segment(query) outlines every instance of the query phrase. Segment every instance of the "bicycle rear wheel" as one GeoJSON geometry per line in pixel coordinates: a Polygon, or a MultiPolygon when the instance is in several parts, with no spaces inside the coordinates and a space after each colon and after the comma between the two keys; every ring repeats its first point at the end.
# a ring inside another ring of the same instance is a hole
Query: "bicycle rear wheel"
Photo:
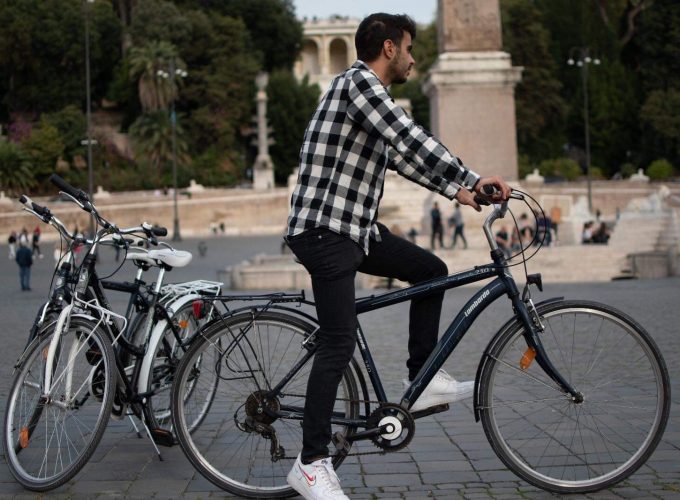
{"type": "MultiPolygon", "coordinates": [[[[204,329],[181,360],[173,385],[172,412],[175,432],[183,451],[199,472],[219,487],[239,496],[262,498],[286,497],[296,493],[287,485],[286,477],[302,445],[301,411],[304,406],[307,380],[312,358],[300,364],[309,353],[301,344],[315,330],[315,326],[295,316],[278,312],[252,312],[219,318],[204,329]],[[276,397],[263,401],[264,394],[276,387],[293,367],[299,367],[291,379],[276,391],[276,397]],[[265,409],[281,412],[297,412],[298,419],[269,415],[265,409]],[[191,431],[190,422],[201,422],[191,431]]],[[[336,417],[358,418],[359,410],[357,383],[349,367],[341,381],[334,410],[336,417]]],[[[334,426],[333,430],[346,435],[354,431],[348,427],[334,426]]],[[[332,457],[336,468],[346,455],[337,453],[332,457]]]]}
{"type": "MultiPolygon", "coordinates": [[[[171,327],[167,324],[160,340],[157,345],[148,347],[155,351],[153,364],[148,383],[147,392],[153,391],[153,395],[148,399],[148,403],[153,421],[151,426],[172,429],[171,414],[171,392],[178,365],[188,347],[185,343],[195,335],[208,318],[199,319],[195,316],[192,302],[188,302],[179,308],[172,316],[172,320],[177,330],[177,337],[171,327]]],[[[204,392],[202,396],[206,401],[210,401],[214,396],[217,384],[217,379],[213,379],[212,391],[208,385],[203,386],[204,392]]],[[[190,433],[197,426],[204,415],[195,414],[195,420],[187,422],[190,433]]],[[[193,385],[186,386],[185,400],[189,400],[192,393],[193,385]]],[[[199,356],[195,361],[195,369],[200,369],[202,362],[199,356]]]]}
{"type": "Polygon", "coordinates": [[[494,339],[481,373],[479,407],[485,432],[496,454],[515,473],[533,485],[557,493],[586,493],[606,488],[628,477],[644,463],[657,446],[667,423],[670,405],[670,389],[668,372],[658,348],[647,332],[630,317],[606,305],[583,301],[561,301],[540,307],[539,314],[545,328],[540,337],[550,359],[557,369],[584,398],[582,403],[575,402],[571,396],[561,391],[530,356],[525,357],[527,350],[523,326],[515,321],[494,339]]]}
{"type": "Polygon", "coordinates": [[[99,442],[109,420],[115,387],[114,378],[114,353],[108,337],[94,322],[73,316],[68,331],[63,332],[55,354],[50,394],[46,397],[44,389],[47,358],[54,330],[37,338],[29,348],[15,378],[9,396],[5,414],[3,447],[10,471],[20,484],[31,490],[44,491],[58,487],[70,479],[86,464],[99,442]]]}

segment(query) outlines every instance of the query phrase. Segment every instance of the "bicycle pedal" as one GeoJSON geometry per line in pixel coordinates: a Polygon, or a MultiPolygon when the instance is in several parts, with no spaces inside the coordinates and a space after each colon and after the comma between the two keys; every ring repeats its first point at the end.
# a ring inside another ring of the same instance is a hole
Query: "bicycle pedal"
{"type": "Polygon", "coordinates": [[[349,454],[352,444],[339,432],[335,432],[332,437],[332,442],[336,448],[338,452],[345,454],[349,454]]]}
{"type": "Polygon", "coordinates": [[[174,446],[175,442],[174,436],[171,431],[165,429],[159,428],[153,428],[148,430],[156,444],[161,446],[170,447],[174,446]]]}
{"type": "Polygon", "coordinates": [[[414,412],[410,413],[415,420],[416,419],[428,416],[446,411],[450,409],[449,402],[444,404],[438,405],[414,412]]]}

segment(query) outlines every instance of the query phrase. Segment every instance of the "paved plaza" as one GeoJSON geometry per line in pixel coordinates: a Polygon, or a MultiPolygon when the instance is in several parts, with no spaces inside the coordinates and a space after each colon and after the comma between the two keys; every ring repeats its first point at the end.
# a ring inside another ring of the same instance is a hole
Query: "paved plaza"
{"type": "MultiPolygon", "coordinates": [[[[393,498],[421,499],[488,498],[548,498],[553,496],[527,484],[508,471],[495,455],[486,439],[481,424],[474,421],[471,404],[454,404],[448,412],[418,420],[414,440],[404,452],[382,456],[374,455],[348,459],[338,472],[345,490],[352,499],[393,498]]],[[[137,439],[129,422],[112,420],[90,463],[70,482],[45,496],[52,498],[209,498],[232,498],[214,486],[193,469],[179,447],[162,448],[164,462],[158,460],[148,439],[137,439]]],[[[664,353],[674,387],[673,402],[677,402],[680,377],[680,278],[649,281],[636,280],[594,284],[546,285],[542,298],[561,296],[602,301],[623,310],[635,318],[652,334],[664,353]]],[[[0,366],[1,411],[3,416],[14,362],[22,349],[36,310],[46,297],[54,265],[51,244],[45,243],[45,258],[35,261],[30,292],[20,291],[17,265],[7,258],[7,246],[0,246],[0,311],[2,318],[2,362],[0,366]]],[[[648,462],[628,480],[608,490],[587,497],[596,498],[680,498],[680,414],[675,403],[664,438],[648,462]]],[[[403,304],[362,316],[361,320],[389,396],[397,400],[405,372],[408,307],[403,304]]],[[[198,258],[197,240],[186,240],[176,246],[194,252],[196,258],[188,268],[173,271],[169,277],[174,281],[197,279],[216,279],[218,269],[241,261],[257,252],[277,253],[281,247],[278,237],[207,238],[207,256],[198,258]]],[[[507,301],[500,300],[484,313],[447,362],[446,369],[460,379],[473,378],[483,347],[511,314],[507,301]]],[[[14,481],[2,458],[0,466],[0,498],[36,498],[40,495],[26,491],[14,481]]],[[[447,292],[442,323],[455,314],[473,293],[472,287],[447,292]]],[[[103,255],[100,274],[104,276],[115,269],[113,254],[103,255]]],[[[118,277],[129,280],[133,274],[125,267],[118,277]]],[[[529,261],[530,272],[540,272],[529,261]]]]}

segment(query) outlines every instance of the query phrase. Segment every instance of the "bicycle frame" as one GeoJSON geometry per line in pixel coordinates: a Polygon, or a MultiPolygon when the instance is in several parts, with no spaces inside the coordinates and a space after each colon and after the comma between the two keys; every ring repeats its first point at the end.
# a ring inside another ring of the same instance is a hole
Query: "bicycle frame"
{"type": "MultiPolygon", "coordinates": [[[[491,263],[391,292],[359,299],[355,302],[357,315],[403,302],[424,297],[468,284],[495,278],[475,293],[451,322],[421,369],[401,398],[400,403],[404,408],[410,408],[465,335],[478,316],[491,304],[505,294],[511,300],[516,319],[523,325],[527,347],[534,349],[536,361],[544,371],[565,393],[569,393],[576,402],[582,402],[582,395],[557,371],[544,349],[539,336],[540,326],[538,318],[534,321],[535,308],[530,298],[526,301],[522,298],[506,262],[503,252],[498,248],[490,228],[495,219],[504,217],[507,204],[495,208],[484,224],[484,229],[491,248],[491,263]]],[[[378,401],[388,402],[386,394],[360,323],[357,329],[357,342],[363,362],[378,401]]],[[[269,393],[274,397],[312,356],[314,351],[313,333],[303,344],[309,351],[269,393]]],[[[302,420],[302,409],[285,407],[285,411],[275,416],[302,420]]],[[[331,422],[342,425],[365,426],[365,422],[358,422],[333,415],[331,422]]],[[[432,414],[425,411],[416,413],[416,417],[432,414]]]]}
{"type": "MultiPolygon", "coordinates": [[[[478,316],[490,305],[503,295],[507,295],[511,302],[517,318],[523,324],[528,347],[532,347],[536,352],[536,360],[550,378],[573,397],[578,398],[579,394],[554,367],[543,348],[535,325],[525,303],[521,298],[516,284],[510,272],[503,265],[502,256],[494,263],[476,267],[471,270],[461,272],[396,291],[357,300],[357,314],[363,313],[417,298],[495,277],[495,279],[480,289],[467,302],[449,325],[416,377],[401,398],[400,404],[409,409],[465,335],[478,316]]],[[[359,350],[378,400],[382,402],[388,401],[361,327],[357,331],[359,350]]]]}

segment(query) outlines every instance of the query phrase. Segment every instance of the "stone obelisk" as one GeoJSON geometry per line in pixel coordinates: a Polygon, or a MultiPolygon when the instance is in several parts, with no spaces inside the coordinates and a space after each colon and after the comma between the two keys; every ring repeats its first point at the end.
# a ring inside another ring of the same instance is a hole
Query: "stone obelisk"
{"type": "Polygon", "coordinates": [[[502,43],[499,0],[438,0],[438,40],[439,56],[427,75],[423,88],[430,101],[431,123],[432,132],[469,167],[482,175],[500,175],[509,180],[518,179],[514,87],[520,81],[522,68],[512,66],[509,54],[502,51],[502,43]]]}

